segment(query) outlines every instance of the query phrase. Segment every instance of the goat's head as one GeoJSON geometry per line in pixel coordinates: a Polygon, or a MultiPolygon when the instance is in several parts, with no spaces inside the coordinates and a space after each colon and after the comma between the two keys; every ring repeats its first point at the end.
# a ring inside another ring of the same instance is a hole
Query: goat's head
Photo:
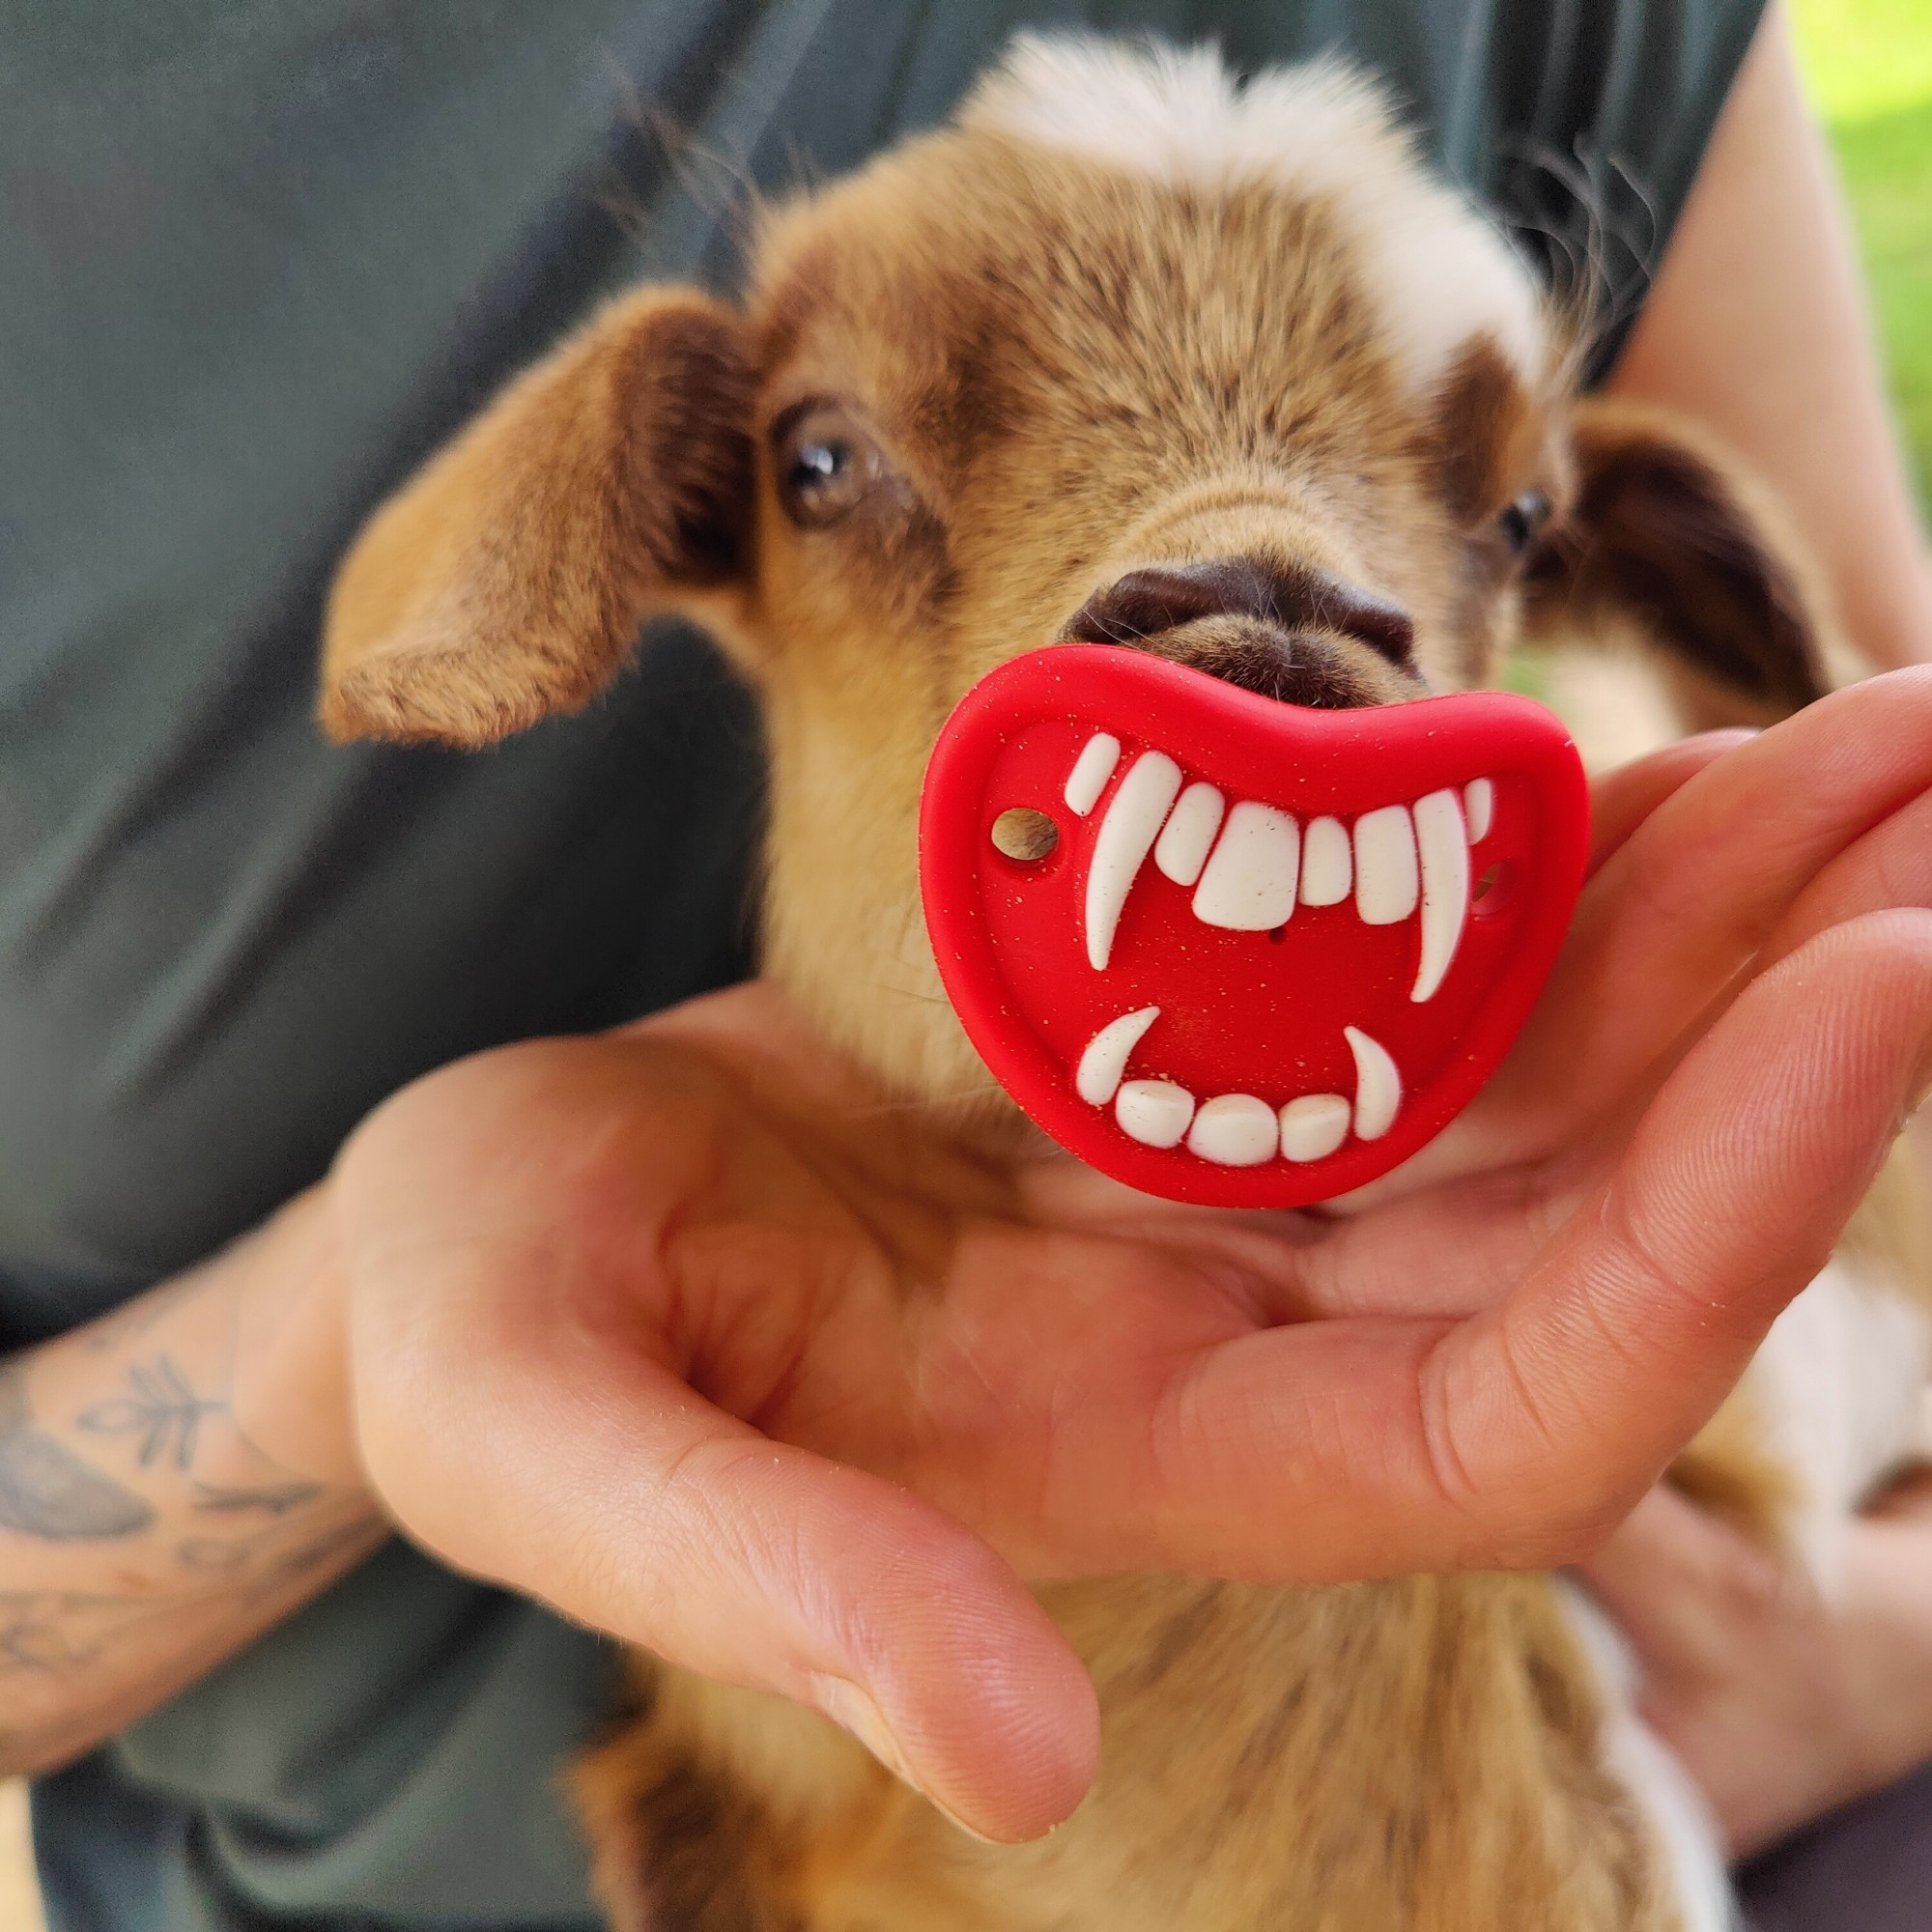
{"type": "Polygon", "coordinates": [[[618,301],[520,382],[376,517],[346,562],[329,610],[321,715],[331,733],[482,744],[588,699],[620,670],[645,616],[679,609],[707,625],[763,695],[773,760],[768,959],[826,1029],[897,1084],[927,1095],[984,1084],[939,993],[917,910],[915,820],[924,757],[953,701],[996,662],[1054,639],[1087,639],[1161,652],[1299,705],[1371,705],[1482,683],[1520,626],[1525,596],[1631,609],[1661,623],[1692,668],[1772,710],[1804,700],[1818,675],[1791,574],[1722,463],[1664,425],[1574,401],[1571,336],[1492,228],[1422,169],[1373,87],[1335,66],[1265,74],[1237,89],[1210,54],[1153,54],[1096,43],[1021,42],[949,127],[764,219],[742,309],[687,290],[647,291],[618,301]]]}

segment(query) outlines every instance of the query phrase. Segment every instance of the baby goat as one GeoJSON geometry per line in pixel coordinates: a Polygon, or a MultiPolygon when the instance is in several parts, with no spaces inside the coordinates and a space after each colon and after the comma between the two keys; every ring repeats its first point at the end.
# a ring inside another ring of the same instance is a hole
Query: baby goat
{"type": "MultiPolygon", "coordinates": [[[[1022,40],[946,128],[764,217],[742,308],[687,289],[649,289],[615,302],[505,394],[373,520],[342,570],[328,616],[321,714],[330,733],[480,745],[592,698],[624,666],[643,618],[675,610],[703,622],[762,696],[772,766],[765,964],[826,1037],[909,1097],[955,1102],[957,1131],[996,1143],[1010,1122],[941,994],[918,908],[915,817],[925,756],[955,699],[1001,660],[1057,639],[1113,640],[1186,662],[1294,704],[1370,706],[1484,683],[1527,620],[1641,621],[1704,710],[1776,717],[1821,690],[1820,642],[1802,575],[1724,460],[1662,418],[1577,397],[1571,335],[1492,229],[1425,171],[1373,86],[1335,64],[1231,81],[1214,56],[1022,40]]],[[[973,1842],[817,1717],[638,1660],[638,1716],[578,1777],[605,1900],[620,1927],[1040,1928],[1454,1932],[1717,1927],[1727,1911],[1717,1852],[1556,1583],[1543,1577],[1467,1575],[1293,1592],[1159,1577],[1056,1586],[1041,1595],[1098,1684],[1106,1743],[1098,1785],[1069,1825],[1037,1845],[973,1842]]],[[[1897,1445],[1891,1435],[1824,1495],[1812,1470],[1787,1465],[1737,1416],[1700,1449],[1704,1482],[1774,1513],[1784,1475],[1839,1510],[1897,1445]]],[[[1840,1262],[1806,1297],[1838,1323],[1896,1319],[1889,1287],[1840,1262]]],[[[1921,1375],[1923,1325],[1909,1318],[1881,1412],[1899,1415],[1921,1375]]]]}

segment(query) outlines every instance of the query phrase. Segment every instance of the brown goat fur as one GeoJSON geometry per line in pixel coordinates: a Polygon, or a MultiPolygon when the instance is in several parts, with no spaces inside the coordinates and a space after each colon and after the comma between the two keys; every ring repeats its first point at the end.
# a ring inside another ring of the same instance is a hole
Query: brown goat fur
{"type": "MultiPolygon", "coordinates": [[[[1277,623],[1214,612],[1132,641],[1229,674],[1264,655],[1294,702],[1376,704],[1491,679],[1531,599],[1540,619],[1641,623],[1708,709],[1775,714],[1823,689],[1816,602],[1747,479],[1674,423],[1574,396],[1572,345],[1485,226],[1420,170],[1373,92],[1336,69],[1264,77],[1239,98],[1199,64],[1024,44],[956,123],[764,219],[742,309],[691,291],[647,291],[613,303],[505,395],[375,518],[344,565],[329,611],[320,713],[329,732],[479,745],[590,698],[620,670],[642,618],[675,609],[705,623],[761,696],[772,761],[765,962],[829,1040],[968,1135],[996,1143],[1015,1125],[943,1000],[918,909],[915,815],[925,756],[952,703],[994,664],[1067,634],[1092,597],[1131,571],[1235,559],[1406,612],[1413,637],[1399,649],[1323,590],[1277,623]],[[812,423],[846,451],[828,513],[799,494],[795,439],[812,423]],[[1231,131],[1223,151],[1196,153],[1201,87],[1231,131]],[[1042,108],[1062,82],[1084,92],[1067,135],[1042,108]]],[[[1296,1927],[1296,1932],[1659,1932],[1685,1922],[1655,1826],[1605,1764],[1605,1692],[1545,1577],[1468,1576],[1291,1592],[1149,1576],[1042,1591],[1100,1688],[1105,1745],[1098,1786],[1068,1826],[1031,1847],[976,1843],[812,1715],[638,1660],[636,1710],[576,1775],[604,1897],[620,1928],[976,1928],[1296,1927]]],[[[1690,1485],[1769,1534],[1792,1509],[1785,1473],[1741,1401],[1685,1472],[1690,1485]]]]}
{"type": "Polygon", "coordinates": [[[1543,1578],[1464,1576],[1293,1592],[1174,1577],[1119,1578],[1045,1589],[1041,1598],[1094,1674],[1106,1721],[1099,1779],[1071,1824],[1031,1846],[988,1846],[964,1835],[833,1728],[774,1699],[640,1666],[639,1719],[580,1767],[575,1782],[619,1932],[676,1925],[835,1932],[895,1926],[933,1932],[1052,1932],[1071,1926],[1159,1932],[1176,1925],[1307,1928],[1307,1932],[1459,1932],[1504,1925],[1529,1932],[1660,1932],[1678,1923],[1644,1818],[1600,1763],[1598,1692],[1543,1578]],[[704,1874],[694,1899],[681,1876],[691,1863],[704,1874]]]}

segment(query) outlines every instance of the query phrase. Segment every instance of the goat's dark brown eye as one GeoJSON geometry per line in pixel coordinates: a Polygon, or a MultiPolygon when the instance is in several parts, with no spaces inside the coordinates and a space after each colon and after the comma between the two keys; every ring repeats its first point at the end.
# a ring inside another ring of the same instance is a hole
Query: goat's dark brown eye
{"type": "Polygon", "coordinates": [[[774,449],[777,486],[782,507],[794,523],[806,527],[823,527],[841,520],[870,492],[883,474],[883,459],[875,441],[847,410],[836,405],[810,405],[780,424],[774,449]]]}
{"type": "Polygon", "coordinates": [[[1512,554],[1521,556],[1548,521],[1551,510],[1550,500],[1543,491],[1533,489],[1521,494],[1503,510],[1498,520],[1498,526],[1512,554]]]}

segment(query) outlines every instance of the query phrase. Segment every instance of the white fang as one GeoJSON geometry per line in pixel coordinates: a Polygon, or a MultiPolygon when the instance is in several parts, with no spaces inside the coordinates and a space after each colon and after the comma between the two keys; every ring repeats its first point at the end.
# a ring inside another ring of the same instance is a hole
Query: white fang
{"type": "Polygon", "coordinates": [[[1076,1072],[1075,1086],[1080,1097],[1094,1107],[1103,1106],[1113,1099],[1122,1077],[1127,1060],[1161,1009],[1151,1007],[1120,1017],[1100,1029],[1083,1051],[1076,1072]]]}
{"type": "Polygon", "coordinates": [[[1064,799],[1069,810],[1082,816],[1089,814],[1111,778],[1120,758],[1122,748],[1119,739],[1111,734],[1100,733],[1090,739],[1078,757],[1064,788],[1064,799]]]}
{"type": "Polygon", "coordinates": [[[1343,1031],[1354,1058],[1357,1075],[1353,1124],[1357,1137],[1366,1143],[1380,1138],[1394,1122],[1402,1097],[1401,1075],[1392,1058],[1378,1042],[1352,1025],[1343,1031]]]}
{"type": "Polygon", "coordinates": [[[1465,921],[1470,880],[1469,845],[1461,805],[1455,790],[1443,789],[1425,795],[1413,807],[1413,821],[1421,872],[1421,950],[1417,977],[1409,998],[1416,1003],[1428,1002],[1439,988],[1455,956],[1465,921]]]}
{"type": "Polygon", "coordinates": [[[1129,893],[1180,786],[1179,767],[1162,753],[1147,752],[1136,760],[1119,785],[1103,818],[1096,838],[1087,883],[1085,920],[1088,957],[1094,970],[1106,969],[1121,914],[1129,893]]]}

